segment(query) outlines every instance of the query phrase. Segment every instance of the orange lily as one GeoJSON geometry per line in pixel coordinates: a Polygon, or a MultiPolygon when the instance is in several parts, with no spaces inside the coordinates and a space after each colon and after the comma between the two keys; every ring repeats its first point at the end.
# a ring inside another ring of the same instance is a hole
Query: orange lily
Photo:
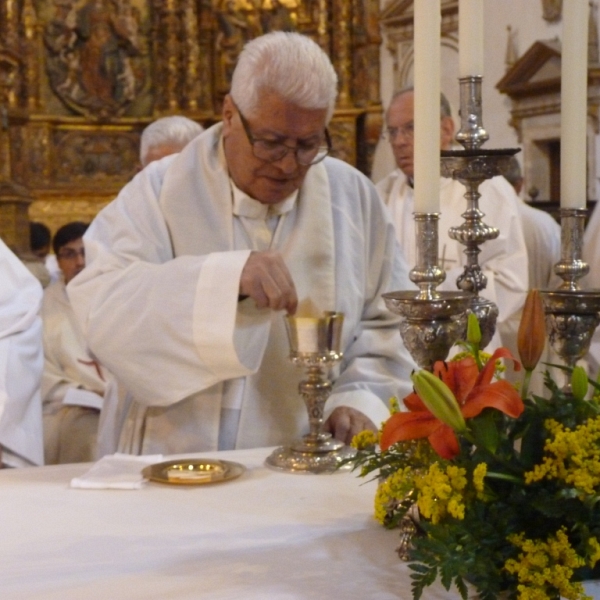
{"type": "Polygon", "coordinates": [[[526,371],[532,371],[536,366],[539,361],[545,346],[546,339],[545,316],[544,309],[541,297],[537,289],[533,289],[528,292],[523,310],[518,332],[517,346],[520,359],[526,371]]]}
{"type": "MultiPolygon", "coordinates": [[[[492,382],[496,360],[500,358],[508,358],[514,361],[515,369],[519,370],[521,366],[506,348],[498,348],[480,372],[472,355],[458,361],[448,362],[439,361],[434,364],[433,373],[444,381],[455,395],[464,419],[476,417],[486,408],[496,408],[512,418],[517,418],[524,411],[524,404],[515,388],[508,381],[502,380],[492,382]]],[[[427,408],[419,396],[414,392],[404,399],[404,403],[409,412],[400,412],[393,414],[383,427],[380,444],[383,451],[397,442],[427,437],[432,447],[442,458],[450,460],[459,454],[460,449],[457,437],[453,429],[435,417],[427,408]]]]}

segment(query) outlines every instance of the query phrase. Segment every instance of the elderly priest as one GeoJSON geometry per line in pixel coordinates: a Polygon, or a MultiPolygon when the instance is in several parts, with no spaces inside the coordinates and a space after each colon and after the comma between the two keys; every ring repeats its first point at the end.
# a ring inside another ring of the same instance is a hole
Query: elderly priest
{"type": "Polygon", "coordinates": [[[375,428],[387,415],[387,399],[408,392],[408,376],[414,365],[401,343],[396,320],[383,306],[381,293],[409,287],[405,262],[394,240],[394,230],[374,187],[364,176],[345,163],[329,157],[330,139],[326,127],[335,106],[337,77],[328,57],[313,40],[296,33],[273,32],[249,42],[239,57],[230,92],[223,102],[223,121],[197,137],[181,153],[149,164],[93,222],[85,237],[88,267],[69,284],[68,293],[85,329],[90,348],[135,397],[132,404],[109,408],[101,427],[119,432],[119,450],[134,453],[173,453],[275,445],[289,440],[307,428],[306,410],[296,388],[303,373],[290,363],[283,314],[335,310],[345,313],[343,340],[344,358],[327,405],[327,427],[338,438],[346,441],[363,428],[375,428]]]}

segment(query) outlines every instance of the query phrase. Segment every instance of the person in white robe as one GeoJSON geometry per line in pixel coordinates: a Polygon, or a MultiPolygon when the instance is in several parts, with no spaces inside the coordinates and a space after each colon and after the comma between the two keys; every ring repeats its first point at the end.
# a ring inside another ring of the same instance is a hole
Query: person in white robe
{"type": "MultiPolygon", "coordinates": [[[[483,273],[487,278],[487,285],[480,295],[497,304],[499,311],[496,333],[487,350],[507,342],[502,336],[503,329],[513,329],[511,321],[518,317],[523,305],[528,285],[527,253],[519,209],[519,201],[513,189],[503,177],[498,176],[483,182],[479,189],[481,196],[479,203],[486,224],[499,229],[499,235],[496,239],[487,241],[480,246],[479,263],[483,273]]],[[[416,264],[416,240],[413,214],[415,210],[412,182],[414,174],[414,90],[406,89],[395,94],[386,113],[387,132],[396,162],[397,168],[377,184],[377,188],[388,209],[396,228],[397,237],[411,267],[416,264]]],[[[440,188],[439,251],[439,265],[446,270],[446,280],[437,288],[441,290],[457,290],[456,279],[463,271],[466,261],[463,245],[449,237],[448,230],[463,223],[462,215],[468,206],[465,198],[466,188],[456,180],[441,178],[440,188]]],[[[440,139],[441,149],[450,149],[454,135],[454,125],[447,100],[442,95],[440,139]]]]}
{"type": "MultiPolygon", "coordinates": [[[[554,267],[561,259],[561,227],[550,214],[527,203],[520,197],[523,186],[523,177],[517,157],[512,157],[503,175],[512,186],[520,201],[518,205],[521,221],[523,226],[528,257],[529,284],[531,289],[548,290],[556,289],[563,281],[554,273],[554,267]]],[[[545,372],[550,371],[555,380],[560,381],[564,374],[552,368],[548,364],[560,364],[561,360],[551,347],[548,339],[537,366],[533,372],[529,386],[530,392],[543,396],[546,392],[544,381],[545,372]]],[[[516,350],[521,311],[504,329],[505,343],[517,357],[516,350]]],[[[515,382],[520,382],[522,378],[521,374],[508,370],[505,376],[515,382]]]]}
{"type": "Polygon", "coordinates": [[[93,461],[96,457],[96,446],[99,417],[104,397],[114,392],[116,385],[111,375],[90,353],[68,298],[65,287],[85,266],[83,236],[88,227],[86,223],[76,221],[67,224],[58,229],[53,239],[53,248],[62,275],[60,279],[45,289],[42,308],[44,359],[44,369],[41,388],[43,404],[44,450],[46,464],[59,464],[93,461]]]}
{"type": "Polygon", "coordinates": [[[40,392],[40,382],[43,365],[41,320],[39,314],[42,298],[42,287],[38,281],[0,239],[0,270],[2,281],[0,288],[0,448],[2,465],[12,467],[43,465],[42,411],[40,392]]]}
{"type": "Polygon", "coordinates": [[[403,345],[398,330],[398,319],[385,308],[381,293],[408,287],[407,267],[394,238],[393,227],[371,181],[346,163],[329,157],[330,142],[326,127],[333,113],[338,81],[328,56],[311,39],[296,33],[273,32],[249,42],[239,57],[230,93],[224,100],[223,119],[187,145],[181,153],[151,163],[95,218],[85,236],[87,267],[67,288],[91,350],[133,395],[133,403],[107,407],[100,437],[106,434],[119,450],[136,454],[169,453],[271,446],[289,442],[308,430],[308,417],[297,386],[306,373],[292,364],[284,323],[285,313],[316,317],[329,309],[344,313],[343,362],[333,371],[334,389],[326,404],[326,428],[337,438],[348,442],[354,434],[367,428],[375,429],[389,416],[387,401],[393,394],[401,398],[410,391],[409,374],[416,367],[403,345]]]}
{"type": "Polygon", "coordinates": [[[204,128],[199,124],[191,119],[180,115],[162,117],[154,121],[143,130],[140,140],[140,163],[143,168],[154,161],[179,152],[193,139],[203,132],[204,128]]]}

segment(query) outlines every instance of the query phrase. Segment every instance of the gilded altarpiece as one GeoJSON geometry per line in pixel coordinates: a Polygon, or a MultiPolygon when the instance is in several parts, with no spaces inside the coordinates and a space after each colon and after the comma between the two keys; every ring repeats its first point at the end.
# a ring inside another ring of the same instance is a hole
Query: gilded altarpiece
{"type": "Polygon", "coordinates": [[[30,219],[44,221],[52,230],[72,219],[90,220],[137,171],[140,131],[155,118],[169,114],[184,114],[207,126],[219,120],[223,97],[228,91],[233,67],[245,42],[270,30],[294,30],[310,36],[330,55],[339,77],[339,99],[330,129],[335,154],[368,174],[382,125],[382,112],[379,91],[379,1],[371,0],[0,0],[0,211],[0,235],[5,238],[15,234],[7,229],[17,229],[17,238],[25,238],[27,204],[30,219]],[[8,218],[7,204],[18,207],[11,222],[8,218]]]}

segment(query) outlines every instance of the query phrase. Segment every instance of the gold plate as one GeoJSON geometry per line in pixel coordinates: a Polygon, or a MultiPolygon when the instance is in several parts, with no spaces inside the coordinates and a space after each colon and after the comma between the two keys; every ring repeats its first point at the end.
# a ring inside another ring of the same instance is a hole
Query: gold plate
{"type": "Polygon", "coordinates": [[[184,459],[168,461],[147,466],[142,471],[142,475],[148,480],[165,484],[180,485],[196,485],[216,483],[228,481],[238,477],[245,471],[245,466],[231,461],[212,459],[184,459]]]}

